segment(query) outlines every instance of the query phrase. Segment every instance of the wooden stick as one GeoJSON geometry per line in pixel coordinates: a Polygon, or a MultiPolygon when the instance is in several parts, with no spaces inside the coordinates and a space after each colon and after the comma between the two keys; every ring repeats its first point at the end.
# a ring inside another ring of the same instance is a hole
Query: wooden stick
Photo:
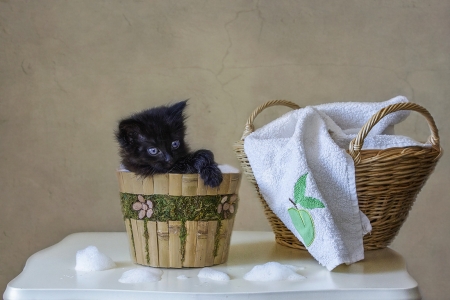
{"type": "Polygon", "coordinates": [[[181,196],[182,194],[182,174],[169,174],[169,195],[177,196],[181,196]]]}
{"type": "Polygon", "coordinates": [[[241,177],[239,173],[230,173],[230,184],[229,189],[227,193],[228,194],[232,194],[237,193],[239,188],[241,177]]]}
{"type": "Polygon", "coordinates": [[[149,177],[144,178],[143,183],[143,194],[146,195],[152,195],[154,193],[154,189],[153,176],[149,176],[149,177]]]}
{"type": "Polygon", "coordinates": [[[229,252],[230,248],[230,244],[232,233],[235,218],[234,216],[230,219],[228,219],[228,228],[226,237],[224,247],[222,258],[222,263],[225,263],[228,259],[229,252]]]}
{"type": "Polygon", "coordinates": [[[169,193],[169,178],[168,174],[156,174],[158,175],[153,175],[154,187],[154,194],[168,195],[169,193]]]}
{"type": "Polygon", "coordinates": [[[193,196],[197,195],[198,179],[198,175],[196,174],[183,174],[182,179],[182,195],[185,196],[193,196]]]}
{"type": "Polygon", "coordinates": [[[207,195],[217,195],[218,193],[218,187],[213,187],[215,188],[208,186],[205,188],[207,189],[206,192],[207,195]]]}
{"type": "Polygon", "coordinates": [[[157,267],[159,267],[159,260],[158,241],[157,222],[153,221],[148,221],[147,224],[147,229],[149,236],[148,242],[150,261],[150,266],[157,267]]]}
{"type": "Polygon", "coordinates": [[[194,267],[204,267],[205,265],[206,256],[208,232],[208,222],[206,221],[198,221],[196,248],[195,253],[195,258],[194,267]]]}
{"type": "Polygon", "coordinates": [[[169,221],[168,229],[169,231],[169,267],[174,268],[182,268],[181,253],[180,228],[181,230],[181,221],[169,221]]]}
{"type": "Polygon", "coordinates": [[[139,177],[133,173],[134,176],[133,177],[131,182],[132,188],[134,194],[143,194],[143,179],[140,177],[139,177]]]}
{"type": "Polygon", "coordinates": [[[225,242],[228,230],[228,220],[225,219],[221,221],[221,225],[219,231],[219,237],[218,235],[219,240],[219,244],[217,254],[214,259],[214,264],[221,264],[222,262],[222,258],[225,245],[225,242]]]}
{"type": "Polygon", "coordinates": [[[207,195],[207,187],[204,183],[204,181],[200,178],[199,177],[198,182],[197,195],[207,195]]]}
{"type": "Polygon", "coordinates": [[[116,173],[117,178],[118,182],[119,192],[122,192],[123,194],[123,183],[122,176],[121,172],[117,170],[116,173]]]}
{"type": "Polygon", "coordinates": [[[185,248],[185,255],[183,265],[183,267],[194,267],[195,261],[195,255],[196,243],[197,223],[199,222],[193,221],[186,221],[185,224],[187,231],[186,241],[185,248]]]}
{"type": "Polygon", "coordinates": [[[231,176],[230,175],[229,173],[226,173],[221,176],[223,176],[223,180],[219,187],[218,192],[219,195],[222,195],[227,194],[229,189],[231,176]]]}
{"type": "Polygon", "coordinates": [[[135,173],[127,172],[121,172],[122,181],[122,185],[123,193],[133,193],[133,185],[132,183],[135,175],[133,174],[135,173]]]}
{"type": "Polygon", "coordinates": [[[210,266],[214,265],[214,257],[215,237],[218,222],[216,221],[208,221],[208,234],[206,252],[205,262],[205,266],[210,266]]]}
{"type": "Polygon", "coordinates": [[[147,238],[145,236],[145,221],[141,220],[136,220],[137,227],[138,229],[141,247],[142,247],[141,252],[142,258],[141,256],[141,261],[143,265],[148,265],[147,252],[146,246],[148,241],[147,242],[147,238]]]}
{"type": "Polygon", "coordinates": [[[136,261],[138,264],[142,264],[145,262],[142,260],[143,254],[143,246],[141,243],[142,239],[141,239],[139,230],[137,222],[137,220],[133,219],[131,219],[131,224],[134,242],[135,247],[136,261]]]}
{"type": "Polygon", "coordinates": [[[157,222],[158,247],[159,261],[159,267],[169,267],[169,237],[168,226],[168,222],[157,222]]]}
{"type": "Polygon", "coordinates": [[[134,263],[136,263],[136,255],[135,246],[133,240],[133,236],[130,219],[125,219],[124,221],[128,239],[129,245],[130,255],[134,263]]]}

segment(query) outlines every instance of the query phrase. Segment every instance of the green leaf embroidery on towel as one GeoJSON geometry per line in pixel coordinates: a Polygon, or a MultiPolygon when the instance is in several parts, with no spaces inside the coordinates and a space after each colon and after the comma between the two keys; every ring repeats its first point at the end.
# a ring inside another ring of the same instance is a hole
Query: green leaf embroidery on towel
{"type": "Polygon", "coordinates": [[[290,199],[289,200],[294,204],[295,208],[289,208],[288,212],[295,228],[303,239],[305,246],[309,247],[313,242],[315,238],[315,228],[313,219],[310,213],[306,209],[325,208],[324,204],[318,199],[311,197],[305,196],[306,184],[306,180],[308,173],[304,173],[297,181],[294,187],[294,196],[295,202],[290,199]],[[301,205],[304,209],[298,209],[297,204],[301,205]]]}
{"type": "Polygon", "coordinates": [[[309,247],[313,243],[315,236],[315,232],[314,223],[312,218],[309,212],[303,209],[289,208],[288,212],[295,227],[303,239],[305,246],[309,247]]]}
{"type": "Polygon", "coordinates": [[[304,175],[299,178],[294,187],[294,196],[295,202],[296,204],[300,204],[303,208],[311,209],[318,208],[323,208],[325,207],[323,203],[319,200],[315,198],[311,197],[305,196],[306,184],[306,180],[308,173],[305,173],[304,175]]]}

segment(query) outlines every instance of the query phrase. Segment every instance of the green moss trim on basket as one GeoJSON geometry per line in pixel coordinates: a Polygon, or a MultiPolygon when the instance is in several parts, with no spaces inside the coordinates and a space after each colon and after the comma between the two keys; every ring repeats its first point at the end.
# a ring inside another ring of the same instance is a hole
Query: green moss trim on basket
{"type": "Polygon", "coordinates": [[[120,193],[122,211],[124,219],[140,219],[150,221],[189,221],[218,221],[232,218],[237,210],[237,195],[216,195],[194,196],[147,195],[140,195],[125,193],[120,193]]]}
{"type": "MultiPolygon", "coordinates": [[[[144,220],[144,233],[143,233],[146,240],[147,241],[149,240],[149,236],[147,224],[148,220],[144,220]]],[[[146,258],[147,264],[150,264],[150,254],[148,242],[146,243],[145,244],[146,258]]]]}
{"type": "Polygon", "coordinates": [[[180,232],[180,236],[179,234],[181,248],[180,251],[181,257],[181,261],[184,262],[185,260],[186,246],[187,230],[186,225],[186,221],[183,221],[182,219],[181,223],[180,232]]]}

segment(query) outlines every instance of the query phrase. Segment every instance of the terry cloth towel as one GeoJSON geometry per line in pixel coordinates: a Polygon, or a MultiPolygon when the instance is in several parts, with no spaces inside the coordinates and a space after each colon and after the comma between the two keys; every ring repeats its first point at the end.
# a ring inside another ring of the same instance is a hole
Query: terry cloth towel
{"type": "MultiPolygon", "coordinates": [[[[244,147],[261,193],[271,209],[304,245],[315,259],[329,270],[343,263],[349,264],[364,259],[363,235],[371,230],[370,222],[359,209],[355,183],[355,170],[352,158],[346,151],[350,142],[371,116],[382,108],[391,104],[408,101],[405,97],[399,96],[388,101],[376,103],[358,103],[354,102],[334,103],[307,107],[290,112],[254,132],[245,138],[244,147]]],[[[388,115],[375,125],[365,140],[364,148],[379,149],[421,144],[409,138],[393,135],[393,126],[408,117],[409,111],[400,111],[388,115]]]]}

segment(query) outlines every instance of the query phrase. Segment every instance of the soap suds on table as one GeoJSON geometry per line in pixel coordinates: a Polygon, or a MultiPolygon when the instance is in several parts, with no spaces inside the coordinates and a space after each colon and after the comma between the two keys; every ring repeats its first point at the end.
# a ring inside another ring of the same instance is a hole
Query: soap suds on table
{"type": "Polygon", "coordinates": [[[124,272],[118,282],[131,284],[138,283],[156,282],[161,280],[161,277],[163,273],[163,271],[159,269],[148,267],[139,267],[141,268],[132,269],[128,271],[124,272]]]}
{"type": "Polygon", "coordinates": [[[245,274],[243,278],[249,281],[277,281],[286,280],[293,281],[305,279],[305,277],[296,272],[304,268],[287,265],[283,265],[277,262],[269,262],[263,265],[258,265],[252,268],[252,270],[245,274]]]}
{"type": "Polygon", "coordinates": [[[75,270],[88,272],[95,271],[100,271],[114,268],[117,266],[112,259],[103,253],[100,252],[97,247],[93,246],[88,246],[87,248],[77,251],[76,256],[76,263],[75,270]]]}
{"type": "Polygon", "coordinates": [[[229,275],[223,272],[207,267],[206,267],[202,269],[201,269],[198,275],[199,278],[209,279],[219,281],[229,281],[230,279],[229,275]]]}

